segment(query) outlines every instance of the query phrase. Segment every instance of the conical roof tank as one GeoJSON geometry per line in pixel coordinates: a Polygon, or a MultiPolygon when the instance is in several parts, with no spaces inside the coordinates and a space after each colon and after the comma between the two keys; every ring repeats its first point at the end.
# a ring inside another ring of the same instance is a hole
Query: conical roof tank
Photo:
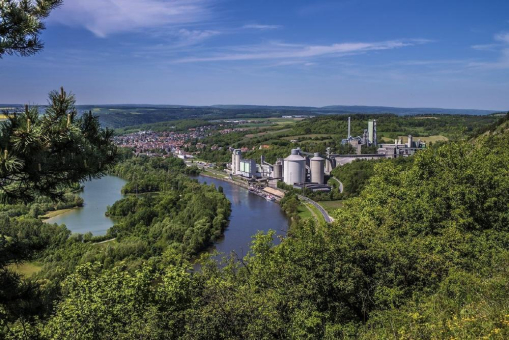
{"type": "Polygon", "coordinates": [[[311,177],[311,182],[320,184],[324,184],[324,173],[325,159],[321,157],[320,157],[319,153],[315,153],[313,159],[312,157],[310,161],[311,177]]]}
{"type": "Polygon", "coordinates": [[[284,182],[287,184],[292,185],[295,183],[305,183],[305,158],[300,155],[298,149],[291,149],[291,155],[284,159],[284,182]]]}

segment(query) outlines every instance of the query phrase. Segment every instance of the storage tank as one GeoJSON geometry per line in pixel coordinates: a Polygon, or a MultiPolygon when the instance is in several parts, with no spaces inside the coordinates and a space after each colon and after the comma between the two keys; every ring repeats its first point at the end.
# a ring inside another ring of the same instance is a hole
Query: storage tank
{"type": "Polygon", "coordinates": [[[312,157],[310,161],[311,177],[311,182],[320,184],[324,184],[324,171],[325,159],[321,157],[320,157],[319,153],[315,153],[313,159],[312,157]]]}
{"type": "Polygon", "coordinates": [[[292,185],[295,183],[305,183],[305,166],[306,162],[304,157],[299,154],[299,150],[293,148],[290,156],[284,159],[284,182],[287,184],[292,185]]]}
{"type": "Polygon", "coordinates": [[[275,163],[273,171],[273,178],[283,178],[283,159],[277,159],[279,160],[275,163]]]}
{"type": "Polygon", "coordinates": [[[240,171],[240,162],[242,158],[242,154],[240,149],[236,149],[233,151],[232,158],[232,174],[238,174],[240,171]]]}
{"type": "Polygon", "coordinates": [[[412,135],[409,135],[408,137],[408,141],[407,145],[409,149],[410,148],[413,146],[413,139],[412,135]]]}

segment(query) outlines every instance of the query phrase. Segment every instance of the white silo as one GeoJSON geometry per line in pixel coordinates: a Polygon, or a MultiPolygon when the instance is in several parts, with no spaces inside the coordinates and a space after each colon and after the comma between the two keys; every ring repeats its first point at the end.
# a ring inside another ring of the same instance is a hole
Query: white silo
{"type": "Polygon", "coordinates": [[[320,184],[324,184],[324,171],[325,159],[321,157],[320,157],[319,153],[315,153],[313,159],[312,157],[310,161],[311,177],[311,182],[320,184]]]}
{"type": "Polygon", "coordinates": [[[275,178],[283,178],[283,159],[278,159],[276,163],[274,164],[273,175],[272,177],[275,178]]]}
{"type": "Polygon", "coordinates": [[[305,167],[306,163],[305,158],[300,155],[298,149],[292,149],[291,155],[284,159],[284,182],[287,184],[292,185],[295,183],[305,183],[305,167]]]}
{"type": "Polygon", "coordinates": [[[242,158],[242,154],[240,149],[236,149],[233,151],[232,158],[232,174],[238,174],[240,171],[240,162],[242,158]]]}

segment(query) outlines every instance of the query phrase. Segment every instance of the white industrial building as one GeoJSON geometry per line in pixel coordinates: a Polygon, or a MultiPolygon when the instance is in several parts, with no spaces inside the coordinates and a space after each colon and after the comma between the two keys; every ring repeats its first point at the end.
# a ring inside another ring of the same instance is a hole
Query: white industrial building
{"type": "Polygon", "coordinates": [[[241,159],[240,162],[240,166],[238,172],[241,176],[245,177],[250,178],[256,177],[257,167],[255,160],[249,159],[241,159]]]}

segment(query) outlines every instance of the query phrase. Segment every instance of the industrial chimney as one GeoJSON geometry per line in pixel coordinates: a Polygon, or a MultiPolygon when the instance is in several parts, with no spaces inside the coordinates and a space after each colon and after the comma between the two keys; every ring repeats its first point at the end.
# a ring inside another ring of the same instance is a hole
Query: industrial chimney
{"type": "Polygon", "coordinates": [[[348,117],[348,134],[347,139],[350,139],[351,135],[351,117],[348,117]]]}

